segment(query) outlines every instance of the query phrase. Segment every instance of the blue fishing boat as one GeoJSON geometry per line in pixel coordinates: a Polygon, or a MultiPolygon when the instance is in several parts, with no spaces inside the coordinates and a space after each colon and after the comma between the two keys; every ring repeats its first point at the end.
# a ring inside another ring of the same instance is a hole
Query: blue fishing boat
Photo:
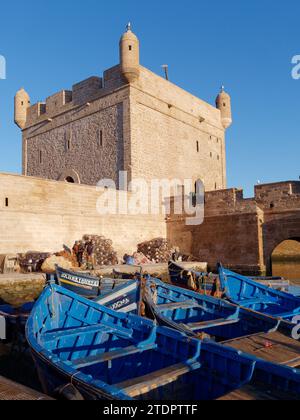
{"type": "Polygon", "coordinates": [[[270,315],[274,317],[292,321],[296,316],[300,314],[300,298],[287,293],[272,289],[258,283],[246,277],[223,268],[221,264],[219,264],[219,277],[222,291],[225,297],[231,302],[240,306],[265,314],[270,315]]]}
{"type": "Polygon", "coordinates": [[[5,324],[5,337],[2,337],[2,341],[3,340],[11,341],[18,333],[24,333],[27,320],[34,305],[34,302],[24,304],[21,308],[15,308],[11,305],[7,304],[0,305],[0,316],[4,320],[5,324]]]}
{"type": "Polygon", "coordinates": [[[109,279],[101,279],[101,287],[105,283],[108,287],[101,289],[101,294],[96,298],[92,300],[98,304],[108,307],[113,310],[121,312],[128,313],[140,314],[141,292],[141,286],[140,280],[127,280],[117,281],[109,279]]]}
{"type": "Polygon", "coordinates": [[[87,298],[95,298],[99,296],[100,290],[100,278],[90,276],[83,273],[77,273],[62,268],[56,265],[56,275],[58,284],[66,288],[87,298]]]}
{"type": "Polygon", "coordinates": [[[219,342],[232,339],[259,333],[268,333],[280,330],[290,333],[293,327],[293,324],[282,322],[274,318],[247,310],[222,300],[164,283],[156,279],[149,279],[147,282],[145,295],[144,297],[148,314],[153,316],[161,325],[165,325],[195,337],[200,337],[207,336],[219,342]]]}
{"type": "Polygon", "coordinates": [[[196,340],[180,332],[164,327],[159,327],[151,321],[131,314],[125,314],[113,311],[84,298],[64,288],[53,284],[46,287],[35,306],[27,322],[26,333],[45,393],[51,395],[71,384],[84,399],[92,399],[129,400],[133,399],[152,400],[204,400],[218,398],[246,385],[258,381],[267,389],[287,392],[290,397],[300,398],[300,375],[299,371],[265,362],[237,351],[212,342],[196,340]]]}
{"type": "Polygon", "coordinates": [[[200,272],[194,269],[190,268],[188,269],[178,263],[173,261],[169,261],[168,265],[169,273],[170,280],[173,285],[207,294],[215,297],[218,293],[218,276],[213,274],[209,274],[204,272],[200,272]]]}
{"type": "Polygon", "coordinates": [[[93,300],[99,304],[121,312],[131,312],[139,315],[140,308],[141,292],[140,282],[137,278],[136,280],[122,279],[98,278],[87,275],[66,270],[57,266],[56,269],[56,280],[59,285],[82,296],[93,300]]]}
{"type": "MultiPolygon", "coordinates": [[[[169,265],[169,274],[171,283],[177,286],[186,288],[213,296],[220,297],[222,296],[222,291],[221,289],[218,275],[211,273],[210,274],[198,271],[192,268],[188,269],[176,262],[170,260],[169,265]]],[[[251,277],[250,279],[255,281],[265,286],[289,293],[297,293],[297,290],[290,287],[290,282],[280,277],[251,277]]]]}
{"type": "Polygon", "coordinates": [[[287,293],[291,294],[296,297],[300,297],[300,287],[298,286],[290,285],[288,288],[287,293]]]}

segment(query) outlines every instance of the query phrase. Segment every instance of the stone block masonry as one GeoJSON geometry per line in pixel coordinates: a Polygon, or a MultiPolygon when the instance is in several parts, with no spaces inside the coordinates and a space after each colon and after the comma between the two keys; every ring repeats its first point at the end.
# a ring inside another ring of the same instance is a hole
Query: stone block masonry
{"type": "Polygon", "coordinates": [[[289,181],[280,183],[255,186],[255,197],[248,199],[244,199],[242,189],[233,189],[207,192],[205,198],[205,219],[202,225],[191,227],[185,225],[185,217],[171,215],[167,221],[168,237],[174,243],[178,242],[185,251],[191,253],[200,260],[207,261],[213,270],[219,261],[231,269],[247,274],[257,275],[262,274],[272,274],[271,257],[273,252],[278,245],[285,240],[292,239],[300,241],[300,182],[289,181]]]}
{"type": "MultiPolygon", "coordinates": [[[[275,248],[284,240],[293,239],[300,241],[300,182],[288,182],[256,186],[254,198],[244,200],[242,189],[233,189],[207,192],[205,200],[205,219],[203,224],[198,226],[186,226],[186,219],[184,215],[176,215],[170,214],[167,218],[163,215],[110,215],[100,216],[96,210],[96,204],[100,194],[94,187],[0,173],[0,254],[34,251],[56,252],[60,250],[63,244],[70,246],[85,233],[103,235],[112,240],[114,246],[120,257],[136,250],[137,244],[158,237],[166,237],[174,245],[179,245],[182,252],[193,254],[200,261],[207,261],[213,270],[218,261],[235,270],[248,274],[271,274],[271,255],[275,248]]],[[[132,194],[119,191],[119,194],[132,194]]]]}
{"type": "Polygon", "coordinates": [[[131,253],[136,251],[138,243],[158,237],[166,237],[166,224],[164,215],[149,216],[117,215],[102,216],[97,213],[96,206],[100,193],[93,187],[46,180],[37,178],[6,174],[0,174],[0,254],[16,253],[29,251],[56,252],[62,249],[63,244],[72,247],[75,240],[81,239],[83,234],[91,234],[102,235],[112,240],[115,249],[121,258],[126,252],[131,253]]]}
{"type": "Polygon", "coordinates": [[[100,179],[107,178],[117,181],[119,171],[127,171],[130,178],[143,178],[149,182],[153,179],[190,179],[195,183],[199,178],[205,183],[207,190],[225,188],[226,182],[225,131],[222,125],[220,111],[212,106],[141,66],[139,79],[129,86],[123,78],[118,65],[104,73],[103,79],[93,77],[74,85],[72,91],[62,91],[48,98],[45,104],[36,104],[28,108],[26,125],[23,131],[23,174],[56,180],[72,179],[76,183],[95,185],[100,179]]]}

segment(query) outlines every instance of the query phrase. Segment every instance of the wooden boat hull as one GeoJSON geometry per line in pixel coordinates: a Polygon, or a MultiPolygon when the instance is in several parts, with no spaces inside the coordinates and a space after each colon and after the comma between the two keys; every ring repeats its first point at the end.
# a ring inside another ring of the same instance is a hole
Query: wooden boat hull
{"type": "Polygon", "coordinates": [[[141,289],[139,280],[127,280],[120,283],[113,289],[104,294],[93,300],[100,305],[103,305],[113,310],[121,312],[128,313],[140,314],[141,289]]]}
{"type": "Polygon", "coordinates": [[[294,296],[290,294],[272,289],[258,283],[246,277],[225,269],[219,264],[219,275],[222,291],[227,299],[237,305],[268,315],[281,319],[292,321],[296,316],[300,314],[300,298],[294,296]]]}
{"type": "MultiPolygon", "coordinates": [[[[176,262],[170,261],[169,264],[169,276],[172,284],[181,287],[200,292],[201,293],[221,297],[222,294],[218,280],[219,279],[217,275],[210,274],[201,272],[191,269],[188,270],[176,262]]],[[[289,293],[290,286],[290,282],[280,277],[251,277],[250,279],[267,287],[282,291],[289,293]]]]}
{"type": "Polygon", "coordinates": [[[25,330],[25,326],[31,311],[35,303],[27,303],[17,310],[10,305],[0,305],[0,316],[4,321],[5,325],[5,329],[4,333],[5,337],[0,337],[0,340],[10,341],[19,334],[24,334],[25,330]]]}
{"type": "Polygon", "coordinates": [[[216,275],[201,272],[191,269],[187,269],[177,263],[173,261],[169,261],[168,267],[169,271],[169,277],[172,284],[176,286],[199,292],[199,293],[204,294],[211,296],[220,297],[219,289],[218,276],[216,275]]]}
{"type": "Polygon", "coordinates": [[[156,279],[149,279],[146,288],[145,301],[148,314],[152,315],[160,324],[183,332],[194,337],[200,337],[204,334],[217,341],[220,342],[259,333],[267,333],[275,331],[279,329],[287,334],[290,334],[294,326],[293,324],[278,320],[274,318],[238,307],[225,301],[174,286],[163,283],[156,279]]]}
{"type": "Polygon", "coordinates": [[[62,268],[56,265],[56,271],[57,281],[59,285],[66,288],[71,291],[87,298],[95,298],[99,295],[100,283],[100,279],[80,273],[76,273],[62,268]]]}
{"type": "Polygon", "coordinates": [[[94,301],[99,304],[121,312],[129,312],[139,314],[140,308],[141,289],[139,280],[99,278],[97,278],[73,272],[57,267],[56,270],[57,283],[61,286],[71,291],[94,301]]]}
{"type": "Polygon", "coordinates": [[[84,399],[100,399],[123,400],[137,399],[148,400],[202,400],[218,398],[257,379],[261,380],[267,387],[271,384],[278,390],[284,387],[291,395],[300,395],[300,377],[299,372],[269,364],[226,347],[210,342],[196,340],[171,329],[157,326],[151,321],[129,314],[118,313],[92,302],[56,285],[46,287],[29,318],[26,329],[26,333],[45,393],[53,395],[71,382],[84,399]]]}

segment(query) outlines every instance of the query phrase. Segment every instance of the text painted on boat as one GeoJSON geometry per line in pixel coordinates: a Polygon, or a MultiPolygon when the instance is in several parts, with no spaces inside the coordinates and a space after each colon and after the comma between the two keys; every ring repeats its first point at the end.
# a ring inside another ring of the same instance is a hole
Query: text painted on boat
{"type": "Polygon", "coordinates": [[[296,340],[300,340],[300,315],[294,317],[292,322],[295,324],[296,324],[292,331],[292,338],[296,340]]]}
{"type": "Polygon", "coordinates": [[[70,274],[64,273],[60,276],[62,280],[67,280],[75,283],[80,285],[84,285],[92,287],[99,287],[100,282],[95,280],[90,279],[82,278],[75,276],[74,276],[70,274]]]}
{"type": "Polygon", "coordinates": [[[131,302],[130,301],[128,298],[124,298],[126,299],[123,299],[114,303],[111,306],[110,304],[110,309],[115,310],[116,310],[120,309],[126,305],[127,305],[131,302]]]}

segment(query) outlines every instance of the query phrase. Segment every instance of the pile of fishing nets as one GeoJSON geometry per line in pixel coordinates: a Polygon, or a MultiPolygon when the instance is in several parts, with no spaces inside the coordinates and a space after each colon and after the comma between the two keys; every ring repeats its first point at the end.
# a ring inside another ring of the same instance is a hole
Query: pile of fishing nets
{"type": "Polygon", "coordinates": [[[138,252],[141,253],[149,260],[153,263],[167,263],[171,259],[174,249],[166,238],[157,238],[150,241],[144,242],[138,245],[138,252]]]}
{"type": "Polygon", "coordinates": [[[81,241],[81,245],[84,249],[83,260],[83,264],[89,264],[89,260],[88,249],[90,244],[92,243],[92,247],[93,251],[91,257],[92,257],[93,265],[97,266],[114,265],[118,265],[118,257],[113,247],[113,242],[109,239],[105,238],[104,236],[92,235],[84,235],[81,241]]]}

